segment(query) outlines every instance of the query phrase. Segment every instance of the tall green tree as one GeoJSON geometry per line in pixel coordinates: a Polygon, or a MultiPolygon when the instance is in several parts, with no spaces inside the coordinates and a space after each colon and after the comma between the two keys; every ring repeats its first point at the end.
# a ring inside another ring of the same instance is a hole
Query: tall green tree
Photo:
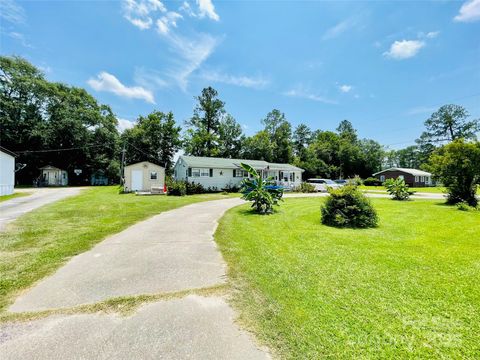
{"type": "Polygon", "coordinates": [[[269,134],[264,130],[258,132],[254,135],[245,139],[242,150],[242,157],[246,159],[259,160],[269,161],[269,162],[273,161],[273,156],[274,148],[269,134]]]}
{"type": "Polygon", "coordinates": [[[241,152],[243,143],[245,139],[241,126],[229,113],[221,120],[219,128],[218,147],[218,151],[217,156],[225,158],[236,158],[240,157],[241,152]]]}
{"type": "Polygon", "coordinates": [[[173,156],[181,148],[181,141],[180,136],[181,128],[176,125],[172,112],[165,113],[158,111],[154,111],[145,117],[140,116],[133,128],[125,130],[125,132],[121,135],[127,149],[126,158],[129,163],[144,161],[156,162],[165,167],[167,174],[171,174],[173,166],[173,156]]]}
{"type": "Polygon", "coordinates": [[[201,95],[195,98],[198,102],[194,110],[193,117],[186,123],[189,127],[185,140],[185,150],[187,154],[198,156],[215,156],[218,152],[219,133],[221,122],[225,114],[224,102],[218,99],[218,92],[211,87],[203,88],[201,95]]]}
{"type": "Polygon", "coordinates": [[[478,201],[475,195],[478,185],[480,185],[480,142],[467,142],[462,139],[457,139],[452,142],[435,150],[431,157],[427,167],[434,175],[438,179],[447,187],[448,197],[448,203],[466,202],[472,206],[477,206],[478,201]]]}
{"type": "Polygon", "coordinates": [[[474,119],[468,120],[469,114],[465,108],[461,106],[452,104],[448,104],[441,107],[435,112],[425,122],[426,130],[420,139],[422,143],[433,143],[445,141],[452,141],[461,138],[468,139],[466,140],[476,139],[476,133],[480,131],[480,119],[474,119]]]}
{"type": "Polygon", "coordinates": [[[287,120],[285,114],[274,108],[262,121],[265,127],[264,130],[269,136],[273,147],[272,160],[273,162],[284,163],[291,163],[293,159],[292,132],[291,124],[287,120]]]}
{"type": "Polygon", "coordinates": [[[305,124],[300,124],[294,129],[293,137],[294,155],[301,160],[305,157],[305,153],[307,146],[311,143],[312,139],[312,132],[310,128],[305,124]]]}

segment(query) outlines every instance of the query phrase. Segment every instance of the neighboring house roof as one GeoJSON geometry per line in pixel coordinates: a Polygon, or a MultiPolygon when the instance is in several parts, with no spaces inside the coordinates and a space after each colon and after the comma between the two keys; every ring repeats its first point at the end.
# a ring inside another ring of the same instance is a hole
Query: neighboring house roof
{"type": "Polygon", "coordinates": [[[58,168],[51,165],[48,165],[46,166],[38,168],[41,170],[54,170],[65,171],[62,169],[58,168]]]}
{"type": "Polygon", "coordinates": [[[133,163],[125,166],[126,168],[132,166],[144,163],[146,163],[156,166],[163,168],[162,166],[148,161],[140,161],[142,162],[133,163]]]}
{"type": "Polygon", "coordinates": [[[240,168],[240,164],[244,163],[249,165],[256,169],[264,169],[268,168],[271,170],[290,170],[303,171],[303,169],[294,166],[289,164],[270,163],[262,160],[231,159],[225,158],[206,157],[186,156],[181,155],[179,159],[182,159],[189,167],[210,168],[228,168],[235,169],[240,168]]]}
{"type": "Polygon", "coordinates": [[[0,146],[0,151],[1,151],[9,155],[14,157],[18,157],[19,156],[15,153],[5,148],[0,146]]]}
{"type": "Polygon", "coordinates": [[[397,171],[406,173],[410,174],[414,176],[432,176],[432,174],[428,172],[416,169],[408,168],[389,168],[373,174],[373,176],[375,176],[382,173],[390,171],[397,171]]]}

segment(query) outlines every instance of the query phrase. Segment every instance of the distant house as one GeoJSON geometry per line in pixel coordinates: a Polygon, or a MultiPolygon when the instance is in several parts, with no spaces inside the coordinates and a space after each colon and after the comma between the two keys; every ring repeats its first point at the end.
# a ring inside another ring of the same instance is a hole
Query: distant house
{"type": "Polygon", "coordinates": [[[165,181],[165,168],[147,161],[127,165],[124,170],[124,192],[131,192],[136,191],[143,192],[163,192],[165,181]]]}
{"type": "Polygon", "coordinates": [[[408,168],[390,168],[373,174],[373,176],[383,182],[388,179],[395,179],[399,177],[405,180],[405,183],[411,187],[422,187],[433,186],[435,185],[432,179],[432,174],[421,170],[408,168]]]}
{"type": "Polygon", "coordinates": [[[40,172],[41,170],[40,176],[38,180],[38,186],[68,186],[68,173],[66,170],[60,169],[51,165],[50,165],[39,168],[40,172]]]}
{"type": "Polygon", "coordinates": [[[0,196],[13,194],[14,190],[15,178],[15,160],[16,154],[0,146],[0,196]]]}
{"type": "Polygon", "coordinates": [[[287,164],[271,163],[259,160],[254,160],[232,159],[208,157],[180,156],[174,167],[174,176],[176,180],[182,180],[190,182],[199,183],[206,188],[210,187],[220,190],[230,186],[239,186],[241,181],[248,176],[248,173],[241,168],[240,164],[245,163],[256,169],[264,178],[271,177],[280,185],[288,188],[292,188],[300,185],[301,183],[303,169],[287,164]]]}

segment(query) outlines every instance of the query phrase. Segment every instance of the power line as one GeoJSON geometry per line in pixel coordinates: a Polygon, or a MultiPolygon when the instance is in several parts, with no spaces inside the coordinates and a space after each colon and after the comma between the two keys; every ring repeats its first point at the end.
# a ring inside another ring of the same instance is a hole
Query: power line
{"type": "Polygon", "coordinates": [[[15,152],[20,154],[29,153],[40,153],[57,152],[68,151],[89,148],[101,147],[105,145],[103,144],[99,144],[95,145],[85,145],[80,147],[64,148],[55,149],[35,150],[31,150],[15,151],[15,152]]]}

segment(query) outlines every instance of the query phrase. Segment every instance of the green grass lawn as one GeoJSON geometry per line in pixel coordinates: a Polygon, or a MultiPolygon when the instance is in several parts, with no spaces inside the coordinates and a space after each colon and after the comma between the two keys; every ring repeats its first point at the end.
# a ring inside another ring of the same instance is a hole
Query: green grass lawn
{"type": "Polygon", "coordinates": [[[331,228],[320,224],[321,198],[286,199],[275,215],[265,216],[253,215],[246,205],[231,209],[220,222],[215,238],[229,266],[229,275],[234,288],[233,302],[240,310],[240,321],[249,328],[281,358],[294,359],[344,358],[478,358],[480,351],[480,211],[463,212],[436,201],[418,200],[406,202],[397,202],[386,199],[371,199],[380,217],[379,228],[359,230],[331,228]]]}
{"type": "Polygon", "coordinates": [[[192,203],[226,197],[225,195],[215,194],[198,195],[182,197],[166,196],[136,196],[132,194],[119,195],[117,187],[98,187],[84,190],[81,194],[46,206],[26,214],[10,225],[5,232],[0,232],[0,312],[6,308],[20,291],[29,287],[36,281],[52,273],[71,257],[87,250],[107,236],[116,233],[141,220],[162,212],[192,203]]]}
{"type": "Polygon", "coordinates": [[[14,192],[14,193],[10,195],[6,195],[0,196],[0,202],[6,201],[14,198],[27,196],[31,194],[32,193],[24,192],[14,192]]]}

